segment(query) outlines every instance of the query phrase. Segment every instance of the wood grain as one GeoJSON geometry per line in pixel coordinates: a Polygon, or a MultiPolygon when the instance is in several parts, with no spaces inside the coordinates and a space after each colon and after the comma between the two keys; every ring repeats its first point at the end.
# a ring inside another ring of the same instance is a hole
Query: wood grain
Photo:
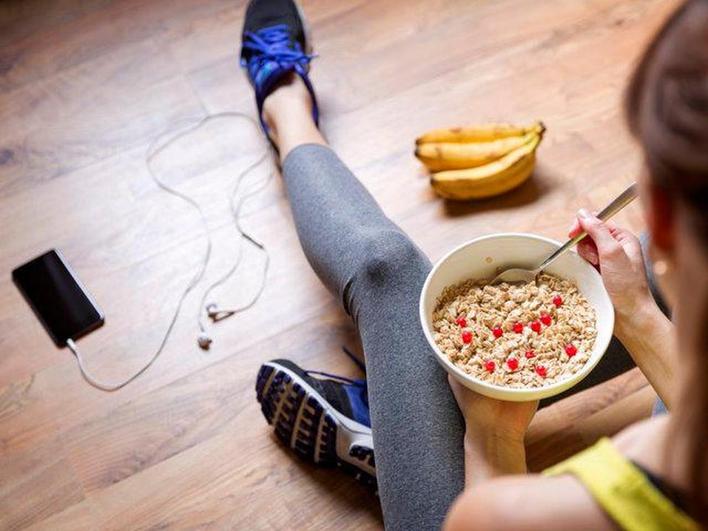
{"type": "MultiPolygon", "coordinates": [[[[104,379],[119,379],[141,365],[160,339],[181,289],[197,268],[205,244],[195,212],[161,192],[150,180],[142,160],[150,140],[177,123],[227,109],[253,114],[253,94],[235,58],[245,2],[181,0],[9,0],[0,4],[0,411],[0,529],[208,528],[213,529],[378,529],[382,525],[376,497],[350,478],[298,462],[272,437],[253,396],[254,377],[261,362],[276,357],[290,358],[304,366],[359,377],[358,370],[339,350],[342,344],[359,349],[353,326],[310,269],[299,246],[281,184],[276,177],[248,207],[244,225],[269,246],[273,261],[263,299],[250,311],[213,328],[214,348],[205,354],[195,345],[198,293],[191,296],[162,357],[146,375],[119,393],[105,394],[85,385],[69,352],[54,347],[10,281],[10,269],[51,247],[60,248],[108,315],[106,325],[80,342],[90,367],[104,379]]],[[[400,0],[304,1],[319,55],[312,72],[322,102],[322,127],[336,149],[395,220],[435,259],[467,239],[498,230],[530,231],[561,239],[577,207],[602,205],[633,178],[640,162],[621,115],[622,88],[640,50],[676,2],[657,0],[528,1],[400,0]],[[548,126],[535,178],[511,195],[472,204],[453,204],[436,199],[412,153],[412,139],[427,128],[489,120],[524,121],[541,118],[548,126]]],[[[210,281],[228,269],[238,246],[225,199],[235,177],[266,145],[257,130],[224,121],[209,126],[196,139],[176,145],[155,162],[160,176],[208,206],[208,222],[217,248],[207,276],[210,281]]],[[[537,471],[648,414],[655,395],[637,370],[539,412],[527,437],[530,467],[537,471]]],[[[240,274],[214,295],[224,305],[246,300],[257,285],[263,257],[249,250],[240,274]]],[[[641,231],[642,217],[636,204],[621,214],[620,222],[641,231]]],[[[269,168],[262,168],[251,180],[266,179],[269,168]]]]}

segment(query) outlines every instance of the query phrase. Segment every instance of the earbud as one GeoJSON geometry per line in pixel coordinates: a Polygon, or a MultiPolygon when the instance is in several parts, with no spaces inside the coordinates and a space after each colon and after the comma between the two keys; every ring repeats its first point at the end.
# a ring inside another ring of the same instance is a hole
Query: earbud
{"type": "Polygon", "coordinates": [[[209,318],[214,322],[216,322],[226,318],[238,312],[240,310],[227,309],[219,308],[216,303],[210,303],[206,305],[205,309],[209,318]]]}
{"type": "Polygon", "coordinates": [[[212,344],[212,339],[204,333],[202,332],[198,337],[198,344],[200,348],[204,350],[208,350],[210,347],[211,342],[212,344]]]}
{"type": "Polygon", "coordinates": [[[208,316],[213,319],[215,317],[219,314],[219,312],[218,307],[216,303],[210,303],[206,305],[206,311],[208,316]]]}

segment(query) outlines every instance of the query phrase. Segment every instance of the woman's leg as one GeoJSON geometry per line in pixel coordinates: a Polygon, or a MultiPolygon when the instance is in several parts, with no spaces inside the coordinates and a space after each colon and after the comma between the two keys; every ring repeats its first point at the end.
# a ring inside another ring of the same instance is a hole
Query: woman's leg
{"type": "Polygon", "coordinates": [[[313,268],[330,290],[338,296],[358,327],[365,353],[378,485],[386,527],[392,529],[438,529],[449,506],[463,488],[463,423],[444,372],[435,361],[419,325],[417,311],[419,293],[431,264],[415,244],[384,214],[371,195],[325,143],[311,119],[307,94],[296,80],[292,85],[280,88],[265,101],[266,120],[283,159],[283,174],[297,230],[305,253],[313,268]]]}
{"type": "Polygon", "coordinates": [[[419,292],[430,267],[429,261],[411,241],[382,211],[362,185],[327,146],[313,119],[313,97],[300,79],[284,72],[298,72],[302,77],[311,58],[302,52],[308,48],[301,14],[290,0],[250,0],[246,15],[241,58],[254,87],[259,111],[280,154],[296,227],[306,256],[324,283],[340,298],[357,325],[365,351],[376,459],[376,471],[385,521],[389,529],[420,529],[439,528],[449,507],[463,485],[462,420],[442,369],[437,365],[419,326],[417,312],[419,292]]]}
{"type": "MultiPolygon", "coordinates": [[[[314,270],[330,290],[337,295],[357,326],[365,352],[378,484],[386,526],[391,529],[423,529],[439,527],[450,504],[463,487],[463,423],[443,371],[436,362],[422,333],[417,314],[418,297],[431,263],[411,240],[385,215],[370,194],[327,145],[312,118],[310,97],[299,78],[291,77],[265,100],[265,119],[281,157],[284,177],[298,234],[305,253],[314,270]]],[[[544,401],[544,405],[617,376],[635,365],[618,340],[614,339],[607,354],[588,378],[564,394],[544,401]]]]}

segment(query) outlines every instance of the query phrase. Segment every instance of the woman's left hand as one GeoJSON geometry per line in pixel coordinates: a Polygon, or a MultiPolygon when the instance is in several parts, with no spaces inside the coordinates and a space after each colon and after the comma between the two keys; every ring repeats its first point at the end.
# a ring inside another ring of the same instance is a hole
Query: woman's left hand
{"type": "Polygon", "coordinates": [[[448,380],[459,407],[465,419],[468,435],[472,434],[485,437],[490,436],[497,438],[522,441],[530,423],[538,407],[538,401],[524,402],[517,402],[505,401],[489,398],[465,387],[449,375],[448,380]]]}

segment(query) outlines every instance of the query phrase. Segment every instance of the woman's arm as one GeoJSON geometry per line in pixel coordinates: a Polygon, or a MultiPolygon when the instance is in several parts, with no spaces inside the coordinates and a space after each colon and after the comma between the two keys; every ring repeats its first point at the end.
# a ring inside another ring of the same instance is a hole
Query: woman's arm
{"type": "Polygon", "coordinates": [[[660,311],[649,290],[640,242],[631,232],[600,220],[586,210],[580,210],[570,233],[571,238],[583,230],[590,236],[579,243],[578,251],[581,256],[597,267],[615,308],[615,333],[663,401],[670,407],[673,400],[675,381],[674,374],[675,360],[677,355],[672,324],[660,311]]]}
{"type": "Polygon", "coordinates": [[[465,488],[478,485],[492,478],[504,475],[526,473],[526,465],[524,439],[528,426],[538,406],[538,402],[511,402],[492,399],[465,388],[453,378],[449,376],[449,382],[465,420],[466,428],[464,441],[465,459],[465,488]]]}
{"type": "Polygon", "coordinates": [[[444,531],[488,531],[492,529],[498,531],[600,531],[616,529],[616,525],[612,522],[585,488],[577,479],[569,475],[550,478],[536,475],[510,476],[486,482],[480,486],[473,489],[467,489],[455,502],[448,513],[443,527],[444,531]]]}
{"type": "Polygon", "coordinates": [[[536,475],[526,475],[524,439],[529,424],[538,406],[538,402],[506,402],[485,397],[464,387],[450,376],[450,385],[466,422],[465,445],[465,489],[448,512],[444,527],[445,531],[471,531],[495,529],[499,531],[534,531],[540,529],[547,531],[601,531],[615,527],[582,485],[570,475],[550,478],[536,475]]]}
{"type": "Polygon", "coordinates": [[[464,442],[465,456],[465,489],[448,512],[444,527],[445,531],[471,531],[495,529],[499,531],[534,531],[540,529],[547,531],[601,531],[615,527],[582,485],[573,476],[546,477],[527,474],[524,441],[525,435],[539,402],[506,402],[485,397],[466,388],[449,375],[449,382],[466,423],[464,442]]]}
{"type": "Polygon", "coordinates": [[[615,334],[629,352],[634,360],[664,403],[670,408],[673,404],[673,390],[675,383],[675,369],[677,362],[677,353],[674,326],[671,322],[661,311],[653,300],[647,301],[646,307],[637,311],[631,319],[618,320],[615,330],[615,334]]]}
{"type": "Polygon", "coordinates": [[[480,484],[490,479],[504,475],[523,474],[527,473],[525,450],[523,437],[516,437],[510,438],[497,434],[481,432],[477,433],[468,429],[465,435],[464,443],[465,465],[465,488],[480,484]]]}

